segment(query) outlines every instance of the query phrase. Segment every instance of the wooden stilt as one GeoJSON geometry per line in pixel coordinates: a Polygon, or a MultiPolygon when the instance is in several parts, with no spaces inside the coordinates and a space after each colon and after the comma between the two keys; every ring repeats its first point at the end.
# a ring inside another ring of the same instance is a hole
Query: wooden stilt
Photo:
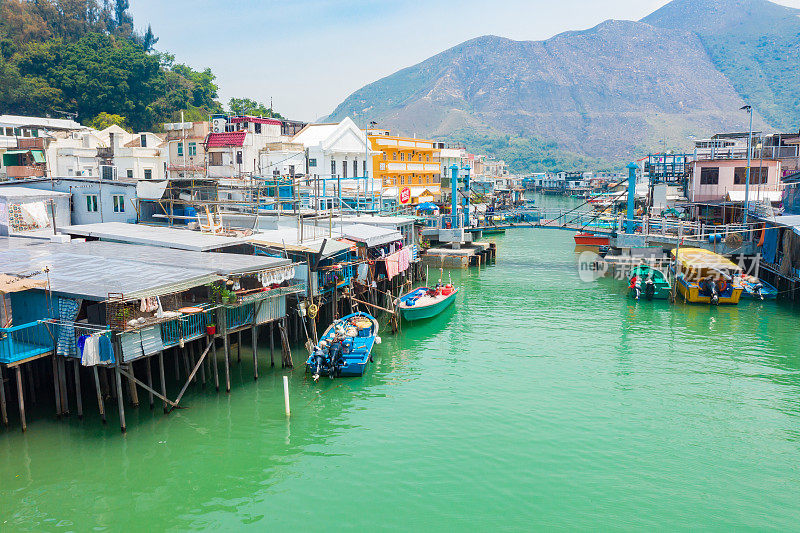
{"type": "MultiPolygon", "coordinates": [[[[162,396],[166,397],[166,385],[165,380],[164,359],[164,355],[162,350],[158,355],[159,363],[159,374],[161,389],[162,396]]],[[[165,413],[168,412],[168,405],[165,399],[163,402],[163,409],[165,413]]]]}
{"type": "Polygon", "coordinates": [[[107,423],[106,422],[106,416],[105,412],[102,392],[98,370],[96,365],[92,367],[95,385],[99,411],[103,424],[107,423]]]}
{"type": "Polygon", "coordinates": [[[118,408],[120,420],[120,426],[123,433],[126,431],[126,427],[124,407],[124,403],[122,385],[122,379],[118,363],[114,368],[115,375],[116,389],[118,408]]]}
{"type": "Polygon", "coordinates": [[[212,336],[211,338],[213,353],[213,372],[215,387],[217,392],[219,392],[219,381],[218,362],[217,349],[216,336],[212,336]]]}
{"type": "Polygon", "coordinates": [[[241,356],[242,334],[242,330],[239,330],[238,334],[237,345],[237,363],[240,364],[241,362],[241,356]]]}
{"type": "Polygon", "coordinates": [[[226,388],[226,392],[229,393],[230,391],[230,354],[229,337],[227,332],[223,333],[224,347],[224,364],[225,368],[226,388]]]}
{"type": "Polygon", "coordinates": [[[188,350],[186,346],[184,346],[181,350],[182,354],[182,358],[187,378],[188,377],[191,371],[191,366],[190,366],[188,354],[188,350]]]}
{"type": "Polygon", "coordinates": [[[271,367],[275,367],[274,356],[274,322],[270,322],[269,328],[270,342],[270,355],[271,367]]]}
{"type": "Polygon", "coordinates": [[[20,366],[16,366],[15,369],[17,387],[19,407],[20,419],[23,433],[27,429],[25,416],[24,395],[22,379],[22,374],[20,366]]]}
{"type": "MultiPolygon", "coordinates": [[[[146,368],[146,375],[147,383],[148,387],[152,388],[153,384],[152,382],[152,378],[151,357],[147,357],[145,360],[146,368]]],[[[148,391],[149,406],[151,410],[154,408],[154,397],[152,392],[148,391]]]]}
{"type": "MultiPolygon", "coordinates": [[[[201,386],[204,390],[206,383],[206,373],[207,361],[204,360],[203,363],[200,368],[200,378],[201,386]]],[[[197,344],[198,348],[198,352],[200,350],[199,345],[200,340],[197,344]]]]}
{"type": "Polygon", "coordinates": [[[6,426],[10,425],[8,422],[7,407],[5,391],[5,382],[1,364],[0,366],[0,418],[2,419],[2,423],[6,426]]]}
{"type": "Polygon", "coordinates": [[[257,338],[258,334],[256,324],[251,328],[252,340],[252,349],[254,373],[254,380],[258,380],[258,369],[257,346],[257,338]]]}
{"type": "Polygon", "coordinates": [[[63,357],[57,357],[57,362],[59,385],[59,394],[61,401],[62,414],[66,417],[70,415],[68,398],[67,395],[65,367],[63,357]]]}
{"type": "MultiPolygon", "coordinates": [[[[135,382],[129,376],[128,380],[130,399],[133,407],[138,409],[139,405],[138,392],[135,382]]],[[[132,362],[128,366],[128,371],[131,375],[135,377],[134,366],[132,362]]]]}
{"type": "Polygon", "coordinates": [[[80,360],[77,359],[73,359],[74,371],[74,377],[76,397],[76,407],[79,420],[83,418],[82,397],[80,379],[80,360]]]}
{"type": "Polygon", "coordinates": [[[32,406],[36,406],[36,397],[34,376],[33,371],[36,361],[33,361],[27,364],[23,370],[27,375],[27,382],[29,397],[29,401],[32,406]]]}
{"type": "Polygon", "coordinates": [[[178,352],[178,348],[177,347],[173,348],[174,364],[174,365],[176,381],[180,384],[180,369],[178,352]]]}

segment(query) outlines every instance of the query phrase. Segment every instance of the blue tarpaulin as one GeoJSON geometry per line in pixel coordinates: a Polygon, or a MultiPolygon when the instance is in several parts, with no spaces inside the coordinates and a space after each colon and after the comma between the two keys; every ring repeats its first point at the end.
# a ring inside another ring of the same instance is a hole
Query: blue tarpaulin
{"type": "Polygon", "coordinates": [[[425,202],[417,205],[416,208],[417,211],[431,211],[438,210],[439,208],[435,203],[431,202],[425,202]]]}
{"type": "Polygon", "coordinates": [[[764,241],[761,252],[764,261],[770,264],[775,264],[778,242],[779,228],[773,227],[767,227],[765,230],[764,241]]]}

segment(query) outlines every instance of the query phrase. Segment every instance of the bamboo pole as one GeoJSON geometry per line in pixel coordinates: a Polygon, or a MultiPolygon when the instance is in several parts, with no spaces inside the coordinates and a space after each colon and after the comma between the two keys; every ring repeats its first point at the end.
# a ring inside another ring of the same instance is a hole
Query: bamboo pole
{"type": "Polygon", "coordinates": [[[62,413],[65,417],[70,415],[68,398],[66,394],[66,378],[63,357],[59,357],[57,360],[59,387],[59,394],[61,401],[62,413]]]}
{"type": "Polygon", "coordinates": [[[219,380],[218,363],[218,359],[216,341],[216,335],[212,335],[211,340],[213,351],[213,372],[215,387],[217,392],[219,392],[219,380]]]}
{"type": "Polygon", "coordinates": [[[258,380],[258,369],[257,346],[258,334],[256,324],[251,328],[252,342],[252,348],[253,362],[254,380],[258,380]]]}
{"type": "Polygon", "coordinates": [[[230,393],[231,386],[230,385],[230,353],[229,336],[227,332],[227,325],[226,330],[223,334],[224,348],[224,361],[225,371],[226,389],[226,393],[230,393]]]}
{"type": "Polygon", "coordinates": [[[132,405],[135,409],[139,407],[139,402],[138,393],[134,379],[135,375],[133,361],[128,366],[129,371],[128,382],[130,397],[132,405]]]}
{"type": "Polygon", "coordinates": [[[270,336],[270,355],[271,367],[275,367],[274,358],[274,321],[270,323],[270,328],[269,326],[270,336]]]}

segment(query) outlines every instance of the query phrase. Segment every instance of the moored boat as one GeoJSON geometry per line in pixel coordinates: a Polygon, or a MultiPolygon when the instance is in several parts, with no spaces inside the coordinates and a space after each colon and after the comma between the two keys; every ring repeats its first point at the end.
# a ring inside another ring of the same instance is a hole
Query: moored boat
{"type": "Polygon", "coordinates": [[[417,288],[402,296],[398,300],[398,309],[402,317],[408,321],[420,320],[433,317],[440,313],[454,302],[459,289],[447,284],[433,289],[426,287],[417,288]]]}
{"type": "Polygon", "coordinates": [[[742,269],[738,265],[718,254],[704,249],[696,248],[680,248],[679,250],[673,249],[671,253],[676,260],[677,265],[676,286],[677,290],[687,302],[713,304],[738,304],[743,291],[741,280],[742,269]]]}
{"type": "Polygon", "coordinates": [[[315,346],[306,362],[306,371],[312,373],[315,381],[322,375],[326,375],[332,378],[342,376],[362,376],[367,363],[371,360],[371,352],[375,344],[380,344],[379,329],[379,322],[371,315],[364,312],[357,312],[341,318],[333,322],[325,331],[320,338],[319,343],[315,346]]]}
{"type": "Polygon", "coordinates": [[[586,232],[578,233],[574,236],[575,244],[578,246],[608,246],[610,243],[610,237],[606,235],[599,235],[586,232]]]}
{"type": "Polygon", "coordinates": [[[772,299],[777,298],[777,289],[770,284],[753,276],[742,273],[741,278],[741,282],[743,290],[742,294],[742,298],[747,298],[759,300],[772,299]]]}
{"type": "Polygon", "coordinates": [[[629,294],[637,300],[642,299],[650,300],[657,299],[668,299],[671,290],[671,286],[662,271],[647,265],[637,265],[631,272],[629,276],[629,294]]]}

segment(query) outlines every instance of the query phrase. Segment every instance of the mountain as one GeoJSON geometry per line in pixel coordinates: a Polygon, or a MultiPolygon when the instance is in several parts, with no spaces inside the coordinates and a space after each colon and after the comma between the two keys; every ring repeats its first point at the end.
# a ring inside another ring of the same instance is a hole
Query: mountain
{"type": "Polygon", "coordinates": [[[675,0],[646,17],[641,21],[661,28],[692,31],[700,38],[716,67],[729,78],[736,91],[773,126],[788,131],[797,131],[800,123],[800,10],[778,5],[764,0],[675,0]]]}
{"type": "Polygon", "coordinates": [[[328,119],[337,120],[349,115],[362,124],[374,120],[384,127],[406,133],[467,142],[469,147],[495,146],[495,154],[510,159],[515,171],[546,170],[593,164],[615,164],[663,147],[688,148],[691,138],[746,128],[747,117],[740,109],[746,95],[757,111],[753,126],[766,129],[771,124],[795,130],[800,121],[794,119],[797,84],[780,92],[781,85],[796,76],[798,61],[794,29],[800,26],[794,11],[762,0],[676,0],[640,21],[607,21],[591,29],[563,33],[544,41],[516,41],[490,35],[473,39],[359,89],[335,109],[328,119]],[[771,37],[759,40],[758,34],[784,34],[785,40],[771,37]]]}

